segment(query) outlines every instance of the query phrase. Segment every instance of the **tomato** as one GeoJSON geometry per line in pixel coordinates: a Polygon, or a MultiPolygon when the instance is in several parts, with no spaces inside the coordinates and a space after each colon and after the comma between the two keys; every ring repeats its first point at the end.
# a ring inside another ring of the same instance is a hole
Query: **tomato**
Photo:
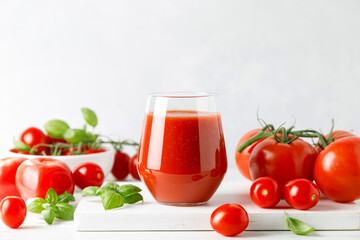
{"type": "Polygon", "coordinates": [[[317,157],[314,167],[314,179],[320,190],[329,198],[339,202],[349,202],[360,199],[360,138],[356,137],[347,137],[338,140],[328,145],[317,157]]]}
{"type": "Polygon", "coordinates": [[[20,164],[26,160],[26,158],[18,157],[9,157],[0,160],[0,202],[4,197],[9,196],[20,196],[20,195],[16,187],[15,180],[15,178],[16,172],[20,164]]]}
{"type": "Polygon", "coordinates": [[[284,198],[289,205],[297,209],[304,210],[309,209],[313,207],[318,203],[319,199],[320,192],[318,188],[313,182],[306,179],[298,178],[299,179],[295,179],[291,180],[284,186],[283,193],[284,198]]]}
{"type": "Polygon", "coordinates": [[[267,176],[274,178],[279,184],[281,188],[290,180],[296,178],[305,178],[313,181],[313,168],[317,155],[315,149],[308,143],[299,138],[288,144],[277,142],[273,137],[269,137],[257,145],[254,149],[250,157],[250,171],[252,179],[256,179],[260,177],[267,176]]]}
{"type": "Polygon", "coordinates": [[[27,154],[28,156],[29,152],[27,151],[20,151],[14,148],[12,149],[11,149],[8,151],[15,153],[23,154],[27,154]]]}
{"type": "MultiPolygon", "coordinates": [[[[335,137],[334,141],[344,138],[348,137],[352,137],[357,136],[349,132],[341,130],[337,130],[332,132],[331,137],[333,138],[335,137]]],[[[328,134],[324,136],[327,140],[329,134],[328,134]]]]}
{"type": "Polygon", "coordinates": [[[66,191],[68,191],[73,194],[74,190],[74,184],[73,175],[71,171],[68,166],[64,163],[55,159],[49,158],[35,158],[24,161],[18,168],[16,175],[16,185],[21,195],[25,200],[36,197],[45,198],[47,192],[49,188],[53,188],[57,192],[58,196],[66,191]]]}
{"type": "Polygon", "coordinates": [[[132,177],[138,180],[140,180],[140,178],[138,170],[138,154],[135,154],[130,160],[128,165],[130,173],[131,173],[132,177]]]}
{"type": "Polygon", "coordinates": [[[281,199],[281,189],[279,185],[275,179],[268,177],[261,177],[257,179],[256,179],[251,186],[250,191],[250,196],[253,202],[260,207],[265,208],[273,207],[277,205],[281,199]]]}
{"type": "Polygon", "coordinates": [[[240,154],[237,150],[239,147],[241,145],[247,140],[257,134],[261,129],[259,128],[251,130],[243,135],[236,146],[235,155],[236,164],[238,169],[243,176],[250,180],[252,180],[249,169],[249,162],[250,156],[252,152],[256,145],[263,141],[265,139],[261,139],[246,147],[240,154]]]}
{"type": "Polygon", "coordinates": [[[112,173],[117,180],[122,180],[126,178],[128,176],[129,172],[129,166],[130,158],[127,153],[121,152],[116,152],[115,157],[114,164],[112,168],[112,173]]]}
{"type": "Polygon", "coordinates": [[[26,204],[22,198],[15,196],[8,196],[10,197],[6,197],[1,201],[0,206],[0,211],[3,222],[9,227],[12,228],[17,228],[24,222],[27,212],[26,204]]]}
{"type": "Polygon", "coordinates": [[[89,186],[96,186],[100,187],[104,181],[104,173],[101,167],[98,165],[94,163],[89,162],[85,162],[76,167],[73,174],[75,184],[81,189],[83,189],[89,186]]]}
{"type": "Polygon", "coordinates": [[[215,209],[210,218],[210,222],[213,229],[217,232],[223,235],[228,236],[234,236],[239,234],[245,230],[249,224],[249,220],[247,212],[243,207],[239,205],[234,203],[225,204],[215,209]]]}
{"type": "Polygon", "coordinates": [[[39,128],[33,127],[29,127],[29,128],[23,131],[21,135],[19,140],[25,143],[31,147],[41,143],[46,143],[46,137],[44,133],[39,128]]]}
{"type": "Polygon", "coordinates": [[[85,154],[91,154],[104,152],[107,150],[103,149],[88,149],[85,154]]]}

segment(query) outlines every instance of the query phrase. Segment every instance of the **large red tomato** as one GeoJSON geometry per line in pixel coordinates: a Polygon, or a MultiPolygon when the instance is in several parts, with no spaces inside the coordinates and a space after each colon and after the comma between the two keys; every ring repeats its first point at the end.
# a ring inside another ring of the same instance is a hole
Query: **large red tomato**
{"type": "Polygon", "coordinates": [[[0,160],[0,202],[4,197],[9,196],[20,196],[20,195],[16,187],[15,180],[15,178],[16,172],[20,164],[26,160],[26,158],[18,157],[9,157],[0,160]]]}
{"type": "Polygon", "coordinates": [[[321,151],[316,160],[314,167],[314,178],[320,190],[329,198],[340,202],[350,202],[360,198],[360,138],[356,137],[346,137],[329,144],[325,149],[321,151]]]}
{"type": "Polygon", "coordinates": [[[239,147],[241,145],[247,140],[249,139],[258,133],[261,129],[259,128],[260,129],[255,129],[251,130],[243,135],[236,146],[235,155],[236,164],[238,169],[243,176],[250,180],[252,180],[249,169],[249,162],[250,156],[253,150],[257,144],[258,144],[265,139],[261,139],[248,146],[240,153],[237,150],[239,147]]]}
{"type": "Polygon", "coordinates": [[[252,179],[256,179],[265,176],[271,177],[278,181],[280,187],[284,186],[289,180],[296,178],[305,178],[313,181],[313,168],[317,155],[317,154],[313,147],[308,143],[299,138],[288,144],[284,143],[280,143],[275,140],[274,137],[269,137],[257,145],[252,152],[250,159],[250,171],[252,179]]]}
{"type": "Polygon", "coordinates": [[[35,158],[28,160],[24,161],[19,167],[16,174],[16,185],[22,197],[26,200],[29,198],[34,198],[36,197],[45,198],[47,192],[49,188],[53,188],[57,192],[58,196],[66,191],[68,191],[73,194],[74,190],[74,184],[73,175],[69,167],[64,163],[55,159],[47,158],[35,158]]]}

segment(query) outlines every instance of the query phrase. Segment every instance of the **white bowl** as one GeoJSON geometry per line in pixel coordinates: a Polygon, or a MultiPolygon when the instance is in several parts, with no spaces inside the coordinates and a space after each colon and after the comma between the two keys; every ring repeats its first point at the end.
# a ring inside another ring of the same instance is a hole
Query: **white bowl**
{"type": "Polygon", "coordinates": [[[109,174],[112,168],[114,163],[115,151],[111,146],[101,146],[107,151],[103,152],[90,154],[77,155],[63,156],[47,156],[35,155],[31,155],[16,153],[9,151],[8,152],[8,157],[23,157],[28,159],[39,158],[51,158],[56,159],[63,162],[67,164],[72,171],[74,171],[76,167],[82,163],[89,162],[95,163],[99,165],[102,169],[106,178],[108,174],[109,174]]]}

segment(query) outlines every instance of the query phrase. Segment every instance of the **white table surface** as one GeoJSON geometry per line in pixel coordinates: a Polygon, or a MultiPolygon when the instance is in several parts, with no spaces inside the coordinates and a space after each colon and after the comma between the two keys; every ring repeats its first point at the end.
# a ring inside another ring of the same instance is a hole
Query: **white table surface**
{"type": "MultiPolygon", "coordinates": [[[[25,221],[19,229],[11,229],[7,227],[1,222],[0,225],[0,240],[25,239],[43,240],[55,239],[72,240],[70,239],[89,240],[93,240],[104,239],[108,240],[117,239],[115,240],[124,239],[180,239],[230,239],[220,235],[213,231],[173,231],[167,232],[163,231],[141,232],[79,232],[74,230],[73,223],[72,221],[63,221],[55,220],[53,225],[49,226],[37,215],[29,213],[25,221]]],[[[237,238],[246,239],[296,239],[308,237],[312,238],[335,239],[360,239],[360,231],[316,231],[306,236],[298,236],[289,231],[246,231],[235,237],[237,238]]],[[[236,180],[245,181],[235,169],[229,169],[227,174],[225,180],[232,181],[236,180]]],[[[74,197],[80,198],[77,190],[74,197]]],[[[112,180],[111,177],[107,180],[112,180]]]]}

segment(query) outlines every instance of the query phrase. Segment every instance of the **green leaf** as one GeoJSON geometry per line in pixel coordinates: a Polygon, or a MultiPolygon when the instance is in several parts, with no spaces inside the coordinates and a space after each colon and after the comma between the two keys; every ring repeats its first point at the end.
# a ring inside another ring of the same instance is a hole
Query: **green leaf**
{"type": "Polygon", "coordinates": [[[50,137],[57,139],[62,139],[64,134],[66,130],[70,128],[68,124],[65,122],[61,120],[51,120],[47,122],[46,122],[44,126],[45,129],[50,137]]]}
{"type": "Polygon", "coordinates": [[[290,219],[285,211],[284,212],[284,213],[286,217],[286,222],[287,228],[296,234],[301,235],[305,235],[315,230],[314,229],[314,228],[309,226],[305,223],[297,219],[291,218],[290,219]]]}
{"type": "Polygon", "coordinates": [[[110,182],[106,184],[99,189],[97,190],[96,194],[100,195],[105,192],[108,191],[113,191],[117,192],[116,189],[116,188],[120,186],[116,183],[110,182]]]}
{"type": "Polygon", "coordinates": [[[49,188],[49,189],[46,194],[45,198],[46,202],[50,204],[54,204],[57,203],[58,199],[58,196],[56,192],[53,188],[49,188]]]}
{"type": "Polygon", "coordinates": [[[18,141],[14,140],[14,146],[17,150],[22,151],[29,151],[31,150],[30,146],[20,141],[18,141]]]}
{"type": "Polygon", "coordinates": [[[67,129],[64,133],[63,135],[64,139],[68,141],[70,143],[76,144],[81,142],[86,143],[92,142],[96,140],[97,139],[97,135],[87,132],[82,129],[67,129]]]}
{"type": "Polygon", "coordinates": [[[100,189],[99,187],[91,186],[89,187],[87,187],[82,190],[82,196],[98,196],[101,194],[96,192],[100,189]]]}
{"type": "Polygon", "coordinates": [[[55,214],[56,218],[64,220],[72,220],[74,219],[74,215],[75,207],[67,203],[57,203],[56,205],[56,209],[55,214]]]}
{"type": "Polygon", "coordinates": [[[118,208],[124,205],[123,199],[122,198],[120,194],[114,191],[107,191],[100,195],[104,209],[107,210],[118,208]]]}
{"type": "Polygon", "coordinates": [[[134,194],[130,195],[129,195],[125,197],[123,197],[123,199],[124,203],[131,204],[133,204],[140,201],[143,201],[143,198],[141,194],[137,193],[134,194]]]}
{"type": "Polygon", "coordinates": [[[55,213],[54,211],[49,209],[50,210],[43,210],[41,213],[42,216],[46,223],[50,225],[52,224],[55,217],[55,213]]]}
{"type": "Polygon", "coordinates": [[[56,192],[53,188],[51,188],[47,191],[45,199],[47,203],[54,204],[58,202],[58,196],[56,192]]]}
{"type": "Polygon", "coordinates": [[[116,191],[122,195],[123,197],[137,193],[143,191],[140,188],[134,185],[130,184],[125,184],[127,185],[123,185],[116,188],[116,191]]]}
{"type": "Polygon", "coordinates": [[[40,214],[44,209],[44,207],[42,205],[46,203],[46,200],[45,200],[41,198],[31,198],[26,201],[27,211],[34,213],[40,214]]]}
{"type": "Polygon", "coordinates": [[[75,201],[75,198],[70,192],[66,191],[66,192],[60,195],[59,194],[58,201],[56,202],[60,203],[64,203],[73,202],[75,201]]]}
{"type": "Polygon", "coordinates": [[[87,108],[82,108],[81,110],[83,114],[83,116],[85,120],[90,126],[95,127],[96,127],[96,126],[98,122],[97,116],[96,116],[95,112],[87,108]]]}

